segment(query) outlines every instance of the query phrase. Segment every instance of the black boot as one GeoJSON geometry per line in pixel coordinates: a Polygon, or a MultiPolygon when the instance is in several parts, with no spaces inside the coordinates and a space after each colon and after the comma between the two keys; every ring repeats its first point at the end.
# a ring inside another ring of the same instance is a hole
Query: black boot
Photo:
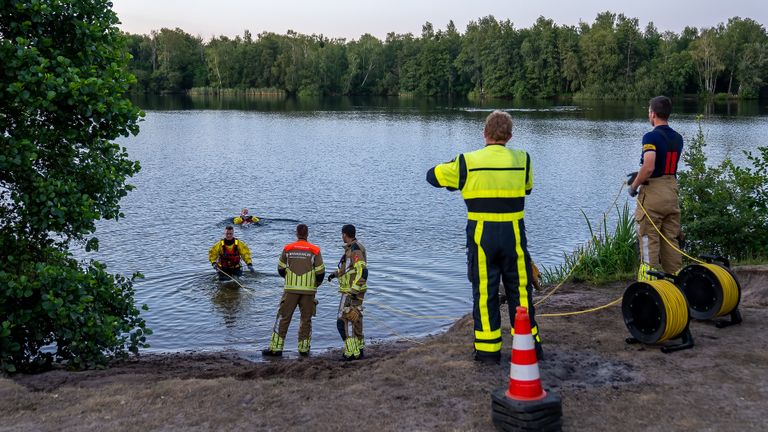
{"type": "Polygon", "coordinates": [[[282,351],[272,351],[270,348],[262,350],[262,355],[266,357],[282,357],[282,351]]]}
{"type": "Polygon", "coordinates": [[[483,364],[492,365],[494,364],[497,365],[500,363],[500,353],[498,352],[494,353],[482,352],[475,350],[474,355],[474,360],[483,364]]]}
{"type": "Polygon", "coordinates": [[[535,341],[535,348],[537,359],[539,362],[543,360],[544,359],[543,350],[541,343],[537,341],[535,341]]]}
{"type": "Polygon", "coordinates": [[[342,354],[341,362],[342,361],[355,361],[361,359],[362,355],[358,356],[353,356],[355,355],[349,356],[342,354]]]}

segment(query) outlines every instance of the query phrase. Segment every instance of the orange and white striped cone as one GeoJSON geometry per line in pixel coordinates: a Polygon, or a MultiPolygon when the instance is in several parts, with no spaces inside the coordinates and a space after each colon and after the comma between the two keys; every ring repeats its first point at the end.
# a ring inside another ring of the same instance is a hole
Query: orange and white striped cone
{"type": "Polygon", "coordinates": [[[520,400],[537,400],[545,398],[547,394],[542,387],[534,341],[531,331],[530,319],[526,308],[518,306],[516,310],[512,351],[510,365],[510,380],[506,396],[511,399],[520,400]]]}
{"type": "Polygon", "coordinates": [[[545,392],[542,387],[533,337],[531,333],[530,319],[526,307],[517,307],[515,319],[515,333],[513,339],[509,386],[506,390],[502,387],[495,390],[491,393],[492,421],[497,430],[510,431],[560,431],[562,426],[562,403],[559,395],[553,391],[545,392]]]}

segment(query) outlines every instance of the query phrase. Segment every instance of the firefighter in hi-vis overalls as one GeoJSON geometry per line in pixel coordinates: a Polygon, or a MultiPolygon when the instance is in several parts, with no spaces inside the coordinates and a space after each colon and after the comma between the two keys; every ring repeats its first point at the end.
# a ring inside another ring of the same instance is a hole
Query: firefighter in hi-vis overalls
{"type": "Polygon", "coordinates": [[[468,275],[473,287],[473,304],[475,360],[487,363],[499,363],[502,344],[499,292],[500,278],[503,283],[509,305],[510,322],[514,322],[514,313],[518,305],[528,309],[537,355],[541,361],[542,354],[539,330],[536,324],[531,292],[533,285],[531,260],[528,252],[524,220],[525,197],[531,192],[533,185],[533,176],[530,157],[526,151],[507,148],[506,143],[512,138],[512,118],[507,112],[495,111],[487,117],[483,131],[485,145],[482,149],[458,155],[454,160],[436,166],[427,172],[427,181],[434,186],[455,190],[460,190],[468,211],[466,231],[468,275]]]}

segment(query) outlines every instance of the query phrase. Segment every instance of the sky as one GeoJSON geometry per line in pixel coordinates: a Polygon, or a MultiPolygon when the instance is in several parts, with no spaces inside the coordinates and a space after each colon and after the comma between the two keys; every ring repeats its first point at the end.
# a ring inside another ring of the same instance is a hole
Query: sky
{"type": "Polygon", "coordinates": [[[326,1],[298,0],[269,1],[255,0],[113,0],[114,9],[122,22],[121,29],[130,33],[146,34],[164,27],[178,28],[207,40],[215,36],[237,36],[248,30],[255,35],[265,31],[284,34],[290,29],[303,34],[322,34],[330,38],[358,39],[362,34],[369,33],[383,40],[388,32],[421,34],[422,24],[430,21],[436,30],[445,29],[449,21],[453,20],[458,30],[463,33],[468,23],[481,17],[492,15],[499,20],[510,19],[516,28],[529,28],[540,15],[549,18],[559,25],[576,25],[581,21],[592,23],[599,12],[608,11],[639,19],[641,30],[651,21],[661,31],[671,30],[679,34],[686,25],[700,28],[725,23],[731,17],[749,18],[768,26],[768,2],[761,0],[704,1],[700,0],[652,0],[627,2],[588,0],[381,0],[330,0],[326,1]]]}

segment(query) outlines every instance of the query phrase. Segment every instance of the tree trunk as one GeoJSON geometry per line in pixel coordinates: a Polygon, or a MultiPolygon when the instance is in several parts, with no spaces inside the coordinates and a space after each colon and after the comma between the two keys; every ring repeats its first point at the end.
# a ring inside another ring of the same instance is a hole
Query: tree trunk
{"type": "Polygon", "coordinates": [[[218,81],[218,88],[220,91],[222,84],[222,80],[219,68],[218,61],[218,55],[214,56],[214,65],[215,71],[217,75],[218,81]]]}
{"type": "Polygon", "coordinates": [[[631,37],[627,46],[627,56],[626,77],[626,82],[629,83],[630,81],[630,63],[631,37]]]}
{"type": "Polygon", "coordinates": [[[732,94],[731,89],[732,91],[733,72],[732,70],[730,73],[728,87],[727,93],[730,95],[732,94]]]}
{"type": "Polygon", "coordinates": [[[359,88],[363,88],[364,85],[367,80],[368,77],[370,72],[372,71],[375,66],[376,65],[373,64],[369,65],[368,69],[366,72],[364,79],[361,84],[359,88]]]}

